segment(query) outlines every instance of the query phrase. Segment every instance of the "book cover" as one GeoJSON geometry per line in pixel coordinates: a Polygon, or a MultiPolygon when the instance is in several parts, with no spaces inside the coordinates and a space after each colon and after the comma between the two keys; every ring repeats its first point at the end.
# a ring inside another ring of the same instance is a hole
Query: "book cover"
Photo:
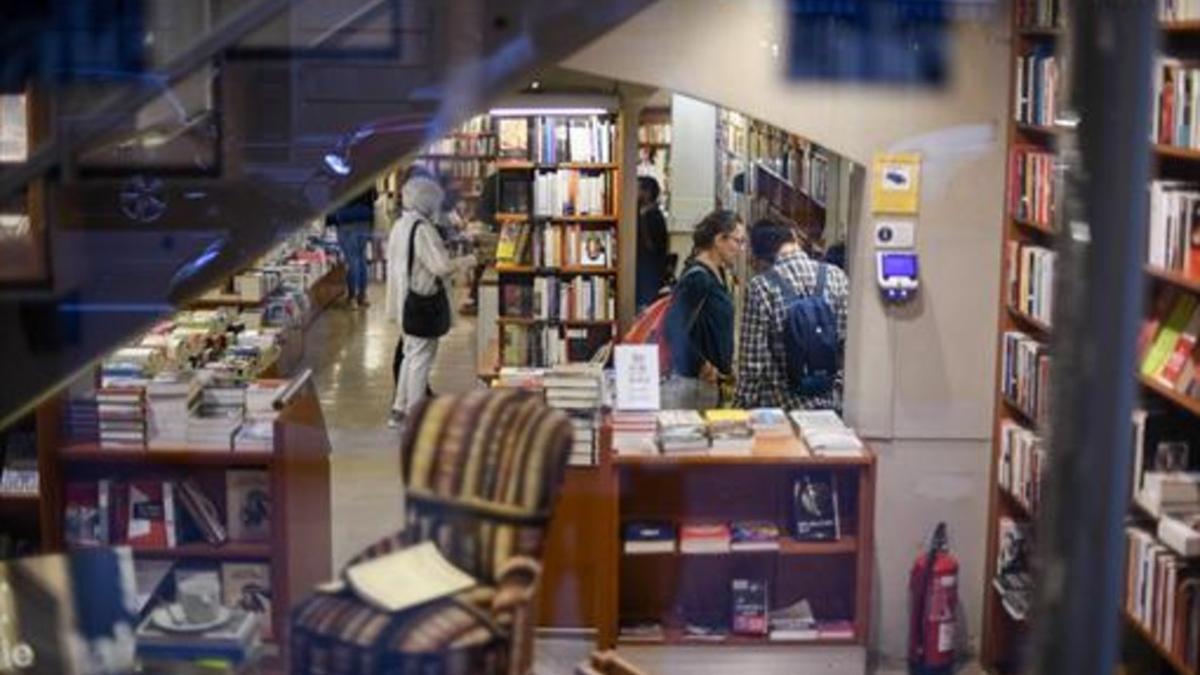
{"type": "Polygon", "coordinates": [[[780,534],[779,528],[774,522],[758,520],[754,521],[736,521],[731,524],[731,549],[735,551],[779,550],[780,546],[779,538],[780,534]]]}
{"type": "Polygon", "coordinates": [[[529,137],[528,120],[523,117],[514,117],[512,118],[498,118],[496,122],[499,150],[499,155],[504,158],[515,159],[529,158],[529,148],[528,143],[529,137]]]}
{"type": "Polygon", "coordinates": [[[579,238],[579,249],[577,253],[577,258],[581,267],[607,267],[609,263],[608,249],[609,245],[606,233],[598,231],[584,231],[579,238]]]}
{"type": "Polygon", "coordinates": [[[142,549],[156,549],[169,547],[173,538],[168,531],[166,495],[169,483],[153,480],[131,480],[127,486],[128,495],[125,540],[132,547],[142,549]]]}
{"type": "Polygon", "coordinates": [[[836,474],[829,470],[811,470],[799,474],[793,481],[792,505],[794,534],[800,541],[832,541],[840,538],[840,526],[836,474]]]}
{"type": "Polygon", "coordinates": [[[236,541],[267,541],[270,536],[271,514],[270,474],[265,470],[239,469],[226,471],[226,524],[230,540],[236,541]]]}
{"type": "Polygon", "coordinates": [[[263,639],[271,639],[272,596],[269,565],[265,563],[251,562],[223,562],[220,567],[222,598],[224,606],[262,615],[263,639]]]}
{"type": "Polygon", "coordinates": [[[1169,388],[1174,388],[1186,365],[1190,360],[1200,332],[1200,305],[1197,305],[1193,310],[1187,323],[1179,334],[1171,351],[1156,375],[1156,380],[1169,388]]]}
{"type": "Polygon", "coordinates": [[[427,541],[416,545],[351,566],[345,572],[347,583],[360,598],[388,612],[394,612],[413,607],[463,591],[475,585],[475,580],[446,560],[433,542],[427,541]]]}
{"type": "Polygon", "coordinates": [[[762,636],[768,633],[768,603],[767,582],[763,579],[734,578],[731,583],[732,609],[731,631],[736,634],[762,636]]]}
{"type": "Polygon", "coordinates": [[[1156,375],[1168,358],[1178,340],[1179,336],[1186,326],[1196,306],[1196,297],[1189,295],[1180,295],[1176,299],[1173,307],[1167,319],[1160,328],[1154,340],[1141,365],[1141,374],[1146,377],[1152,377],[1156,375]]]}
{"type": "Polygon", "coordinates": [[[188,477],[179,482],[176,490],[179,502],[186,516],[208,542],[217,545],[223,544],[228,538],[228,534],[216,505],[199,486],[195,479],[188,477]]]}
{"type": "Polygon", "coordinates": [[[106,526],[100,510],[99,484],[94,481],[76,481],[67,483],[65,490],[64,527],[64,538],[70,546],[99,546],[108,544],[105,534],[106,526]]]}

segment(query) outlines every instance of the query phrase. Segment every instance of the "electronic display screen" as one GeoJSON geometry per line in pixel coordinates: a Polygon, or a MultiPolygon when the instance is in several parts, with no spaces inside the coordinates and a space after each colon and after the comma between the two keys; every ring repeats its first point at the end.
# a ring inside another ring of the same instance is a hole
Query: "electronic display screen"
{"type": "Polygon", "coordinates": [[[882,257],[882,270],[884,278],[900,276],[914,278],[917,276],[917,256],[910,254],[887,254],[882,257]]]}

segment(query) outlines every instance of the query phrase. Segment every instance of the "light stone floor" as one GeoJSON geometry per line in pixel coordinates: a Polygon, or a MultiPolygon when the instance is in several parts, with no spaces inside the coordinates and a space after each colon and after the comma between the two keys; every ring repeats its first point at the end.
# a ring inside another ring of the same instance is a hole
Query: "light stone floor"
{"type": "MultiPolygon", "coordinates": [[[[385,421],[392,397],[391,363],[398,330],[383,314],[383,287],[375,283],[370,290],[371,307],[361,311],[334,305],[320,316],[306,335],[305,364],[313,368],[333,451],[332,470],[333,565],[335,569],[365,545],[393,531],[402,521],[402,494],[398,457],[398,431],[387,428],[385,421]]],[[[700,647],[655,647],[629,650],[628,656],[654,675],[786,674],[861,675],[866,669],[864,652],[858,648],[732,650],[700,647]]],[[[430,384],[435,392],[462,392],[479,385],[475,378],[475,319],[459,317],[450,334],[442,340],[430,384]]],[[[587,639],[554,637],[538,639],[535,675],[571,675],[575,664],[585,658],[592,646],[587,639]]],[[[899,675],[904,669],[876,669],[878,675],[899,675]]],[[[974,665],[960,671],[961,675],[981,673],[974,665]]]]}

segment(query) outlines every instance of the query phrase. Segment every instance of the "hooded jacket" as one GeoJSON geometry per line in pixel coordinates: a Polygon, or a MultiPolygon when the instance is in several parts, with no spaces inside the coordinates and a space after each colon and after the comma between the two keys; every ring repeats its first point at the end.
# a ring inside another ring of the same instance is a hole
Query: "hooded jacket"
{"type": "Polygon", "coordinates": [[[444,278],[443,289],[448,288],[450,276],[459,269],[475,265],[471,257],[451,259],[435,226],[443,199],[443,191],[436,181],[418,175],[406,182],[401,191],[403,211],[390,231],[387,248],[387,280],[386,313],[389,320],[399,322],[403,314],[403,305],[409,286],[408,252],[411,229],[416,226],[415,252],[411,274],[411,285],[414,291],[423,295],[429,295],[436,291],[438,278],[444,278]]]}

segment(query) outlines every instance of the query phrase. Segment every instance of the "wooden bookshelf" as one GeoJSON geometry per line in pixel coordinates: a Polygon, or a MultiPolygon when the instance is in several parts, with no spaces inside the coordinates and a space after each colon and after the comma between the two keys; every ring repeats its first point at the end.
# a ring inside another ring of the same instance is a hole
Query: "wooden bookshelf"
{"type": "Polygon", "coordinates": [[[857,638],[816,638],[805,640],[772,640],[765,636],[754,636],[730,634],[719,640],[710,640],[689,638],[683,629],[675,627],[666,627],[664,631],[663,639],[658,641],[633,639],[619,639],[619,644],[626,647],[659,646],[684,647],[693,648],[698,650],[707,649],[736,647],[747,648],[777,648],[805,646],[846,646],[858,644],[857,638]]]}
{"type": "Polygon", "coordinates": [[[1146,644],[1178,675],[1197,675],[1197,671],[1191,668],[1171,652],[1161,643],[1144,627],[1142,623],[1126,610],[1121,609],[1122,615],[1128,628],[1146,644]]]}
{"type": "MultiPolygon", "coordinates": [[[[999,524],[1003,517],[1032,526],[1033,514],[1006,488],[999,484],[998,466],[1003,446],[1002,428],[1010,421],[1045,437],[1035,418],[1003,393],[1004,334],[1009,331],[1020,331],[1043,344],[1049,344],[1052,337],[1052,327],[1011,305],[1008,256],[1010,241],[1052,248],[1057,227],[1018,218],[1011,208],[1011,189],[1007,177],[1003,194],[1002,249],[1000,272],[1000,294],[997,305],[997,350],[994,379],[996,395],[993,416],[993,439],[989,473],[989,511],[985,562],[987,590],[984,599],[981,663],[986,670],[995,673],[1013,672],[1024,636],[1024,622],[1013,619],[1003,605],[1000,592],[996,585],[999,524]]],[[[1059,137],[1071,130],[1055,126],[1019,122],[1016,115],[1018,57],[1055,44],[1063,32],[1061,28],[1018,25],[1017,9],[1014,5],[1012,12],[1013,51],[1010,57],[1006,176],[1012,173],[1011,163],[1016,161],[1013,149],[1019,147],[1054,152],[1059,137]]]]}
{"type": "Polygon", "coordinates": [[[497,274],[519,274],[543,276],[548,275],[563,275],[567,276],[590,275],[615,275],[619,272],[614,268],[601,268],[579,267],[536,267],[524,265],[518,265],[502,264],[495,267],[497,274]]]}
{"type": "Polygon", "coordinates": [[[1138,380],[1143,387],[1175,405],[1175,406],[1196,416],[1200,417],[1200,400],[1186,396],[1150,378],[1139,375],[1138,380]]]}
{"type": "Polygon", "coordinates": [[[1153,265],[1147,264],[1144,269],[1147,275],[1156,280],[1170,284],[1179,288],[1193,293],[1200,294],[1200,279],[1189,277],[1177,272],[1163,269],[1153,265]]]}
{"type": "Polygon", "coordinates": [[[1159,144],[1155,144],[1152,149],[1160,158],[1164,158],[1178,160],[1185,160],[1189,162],[1200,162],[1200,149],[1195,149],[1169,145],[1159,144]]]}
{"type": "Polygon", "coordinates": [[[832,541],[799,541],[791,536],[781,537],[779,550],[706,554],[624,555],[616,542],[617,592],[610,616],[617,623],[601,633],[619,634],[620,623],[653,620],[662,623],[667,638],[661,643],[635,642],[640,645],[695,645],[711,648],[758,645],[867,644],[869,636],[874,514],[875,455],[868,446],[861,456],[844,458],[814,456],[798,438],[759,439],[750,456],[708,456],[614,455],[619,522],[649,519],[676,523],[749,520],[773,520],[784,533],[790,529],[792,481],[804,470],[828,470],[835,476],[841,527],[840,537],[832,541]],[[700,617],[728,616],[730,583],[734,577],[766,579],[772,608],[808,598],[819,620],[848,620],[856,627],[853,638],[830,641],[776,641],[732,636],[718,642],[685,639],[680,629],[690,618],[676,614],[680,593],[686,595],[700,617]]]}
{"type": "MultiPolygon", "coordinates": [[[[94,443],[76,443],[48,433],[45,445],[39,448],[39,463],[44,466],[42,479],[43,537],[49,551],[64,551],[67,547],[61,522],[65,507],[66,483],[111,478],[121,479],[176,480],[191,476],[225,515],[224,486],[226,470],[255,468],[267,471],[270,488],[271,516],[270,539],[259,542],[230,541],[218,546],[204,542],[188,542],[165,548],[133,548],[134,559],[168,559],[214,565],[224,560],[262,561],[271,567],[272,631],[286,659],[286,639],[290,609],[316,585],[331,578],[330,445],[311,372],[302,373],[290,399],[284,402],[274,429],[274,450],[270,452],[215,451],[184,447],[166,450],[117,450],[100,448],[94,443]]],[[[62,402],[54,398],[38,412],[59,419],[62,402]]]]}

